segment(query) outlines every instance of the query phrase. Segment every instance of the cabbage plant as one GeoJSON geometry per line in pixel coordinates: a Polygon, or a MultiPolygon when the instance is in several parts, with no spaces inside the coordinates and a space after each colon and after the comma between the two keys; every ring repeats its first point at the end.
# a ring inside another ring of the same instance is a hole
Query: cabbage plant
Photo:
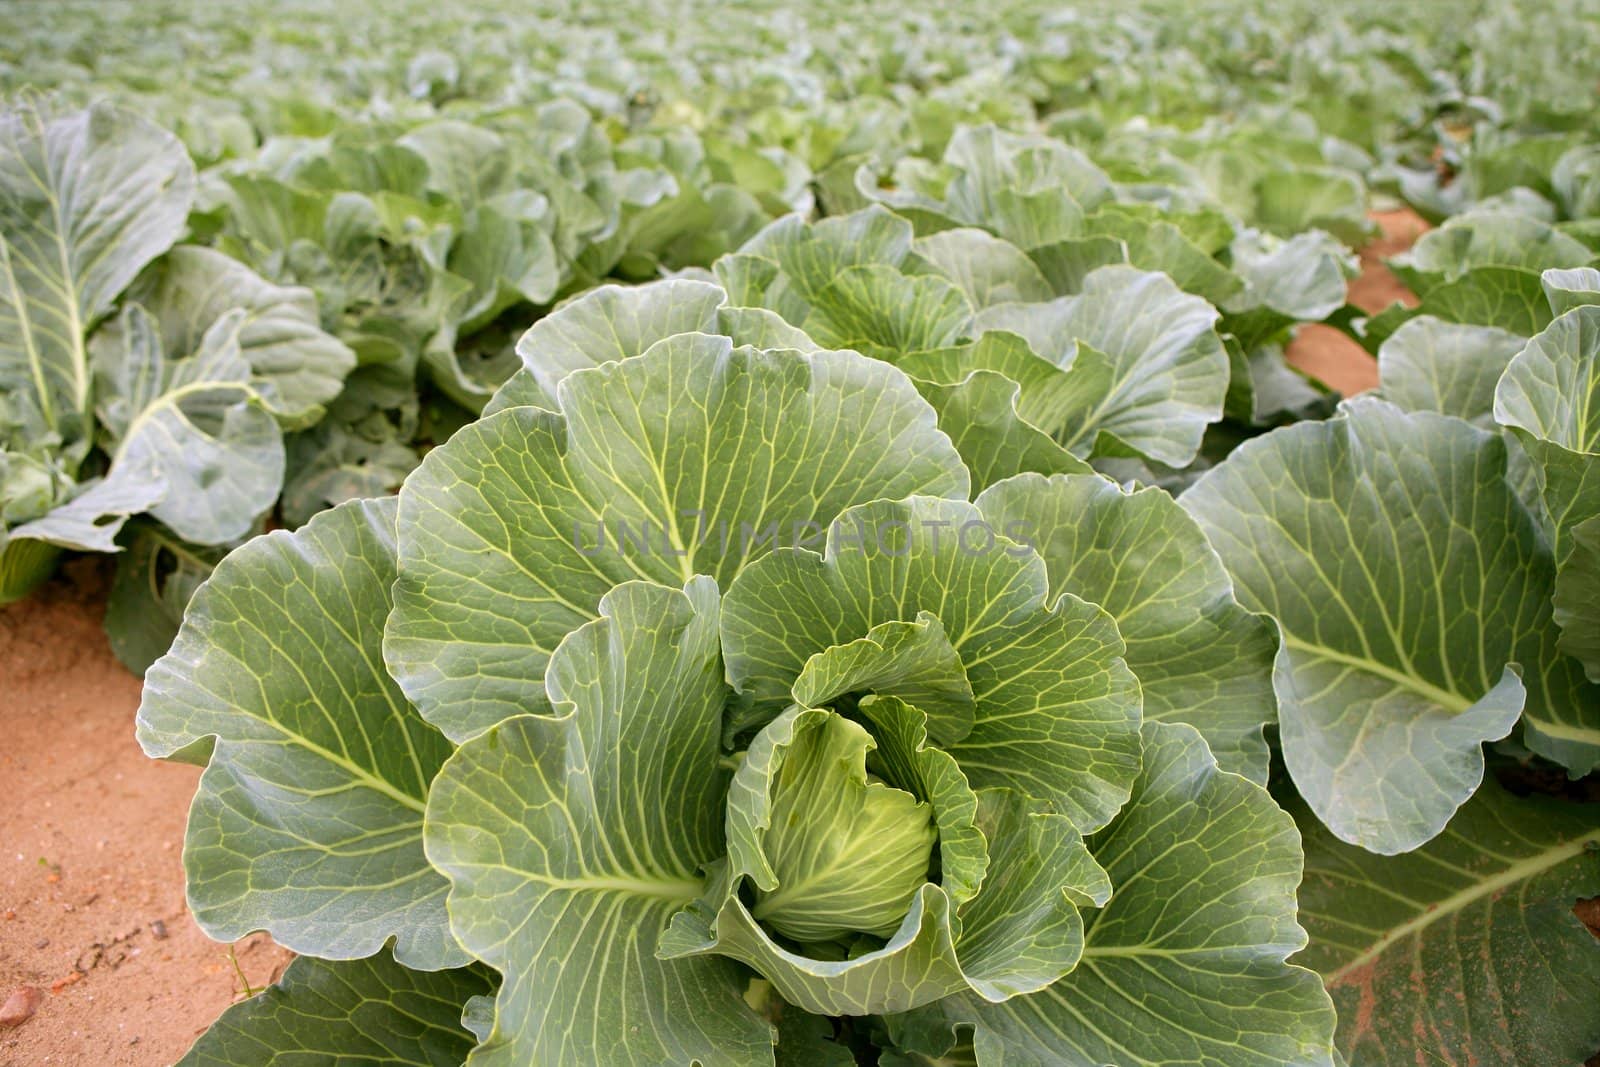
{"type": "Polygon", "coordinates": [[[286,470],[283,432],[316,422],[356,361],[352,351],[320,328],[315,298],[307,290],[273,285],[243,265],[210,249],[172,246],[182,234],[196,194],[195,168],[179,139],[147,120],[103,103],[73,112],[25,101],[0,112],[0,603],[20,597],[49,575],[62,549],[117,552],[116,537],[129,516],[148,513],[184,542],[225,545],[246,537],[277,498],[286,470]]]}
{"type": "Polygon", "coordinates": [[[243,1062],[243,1048],[358,1048],[418,1059],[417,1041],[483,1064],[846,1063],[872,1047],[889,1063],[976,1056],[981,1063],[1334,1064],[1332,1006],[1316,974],[1285,961],[1306,942],[1294,906],[1303,863],[1295,823],[1264,790],[1274,639],[1263,621],[1243,610],[1197,523],[1161,490],[1127,490],[1086,469],[975,478],[955,442],[1009,431],[925,400],[917,382],[887,362],[823,347],[767,309],[734,306],[717,285],[675,280],[629,290],[601,288],[540,321],[518,346],[524,367],[479,420],[430,453],[394,499],[348,503],[235,550],[197,593],[171,652],[148,672],[138,736],[150,754],[205,763],[184,849],[192,911],[209,934],[227,940],[259,928],[305,957],[255,1015],[232,1014],[196,1046],[191,1062],[243,1062]]]}

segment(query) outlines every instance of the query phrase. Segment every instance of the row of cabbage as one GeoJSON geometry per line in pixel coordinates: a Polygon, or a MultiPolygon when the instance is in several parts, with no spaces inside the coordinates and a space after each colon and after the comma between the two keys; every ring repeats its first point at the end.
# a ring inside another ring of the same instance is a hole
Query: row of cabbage
{"type": "Polygon", "coordinates": [[[197,918],[222,939],[261,929],[305,955],[276,999],[234,1011],[199,1046],[195,1062],[235,1062],[254,1041],[307,1041],[331,981],[354,1019],[401,992],[433,1006],[426,1045],[479,1062],[847,1062],[868,1046],[890,1062],[1282,1064],[1397,1062],[1440,1051],[1498,1062],[1577,1061],[1592,1049],[1596,942],[1571,909],[1596,888],[1594,820],[1584,806],[1514,796],[1484,775],[1483,743],[1498,740],[1580,776],[1600,759],[1600,694],[1592,645],[1594,481],[1600,271],[1547,269],[1548,324],[1531,337],[1418,313],[1382,345],[1383,394],[1252,438],[1178,496],[1110,481],[1092,463],[1193,471],[1234,393],[1259,396],[1251,360],[1233,361],[1219,326],[1261,320],[1261,307],[1222,313],[1163,274],[1120,263],[1093,267],[1055,294],[1043,254],[927,206],[905,217],[879,205],[813,224],[785,217],[700,278],[596,289],[535,324],[517,344],[520,366],[476,421],[430,453],[394,499],[347,504],[233,553],[198,595],[172,653],[148,674],[139,735],[151,754],[207,759],[185,856],[197,918]],[[1288,774],[1270,791],[1269,727],[1288,774]]]}
{"type": "MultiPolygon", "coordinates": [[[[302,955],[280,987],[231,1011],[194,1049],[193,1063],[254,1062],[266,1047],[431,1063],[1061,1063],[1399,1063],[1432,1053],[1470,1062],[1577,1062],[1595,1050],[1596,946],[1570,905],[1599,891],[1588,808],[1510,794],[1484,768],[1589,773],[1600,759],[1597,330],[1592,131],[1517,111],[1520,170],[1489,172],[1505,118],[1449,83],[1384,96],[1368,129],[1334,129],[1305,92],[1343,59],[1373,71],[1379,29],[1312,36],[1283,71],[1256,69],[1294,21],[1237,21],[1235,47],[1202,64],[1158,15],[1054,24],[1038,46],[1004,32],[956,38],[960,12],[939,12],[899,51],[857,19],[777,10],[734,16],[725,78],[692,31],[660,12],[630,30],[551,15],[539,27],[591,47],[518,65],[488,23],[404,65],[406,96],[381,100],[367,80],[395,64],[356,56],[339,76],[371,97],[357,120],[326,80],[174,119],[184,144],[124,110],[21,107],[7,121],[6,209],[12,367],[38,371],[5,398],[7,565],[57,545],[107,549],[130,514],[111,626],[123,656],[141,667],[167,649],[152,604],[177,614],[226,549],[272,511],[291,529],[245,542],[198,593],[171,654],[150,670],[138,728],[148,752],[206,763],[185,843],[191,907],[219,939],[263,929],[302,955]],[[1395,264],[1422,304],[1366,318],[1344,303],[1368,202],[1363,177],[1453,217],[1395,264]],[[1379,355],[1381,396],[1344,403],[1284,366],[1282,346],[1301,321],[1336,322],[1379,355]],[[1413,151],[1435,139],[1467,153],[1422,170],[1386,141],[1404,120],[1413,151]]],[[[331,46],[288,28],[253,53],[267,70],[331,46]]]]}
{"type": "MultiPolygon", "coordinates": [[[[49,571],[56,548],[125,549],[111,631],[120,656],[138,671],[166,646],[188,595],[225,548],[266,521],[295,526],[334,501],[393,489],[427,448],[472,418],[514,365],[514,337],[538,311],[606,279],[642,280],[715,261],[781,214],[847,213],[879,198],[908,213],[940,199],[955,174],[987,167],[1041,188],[1063,176],[968,135],[991,123],[1083,148],[1099,166],[1074,213],[1016,203],[999,229],[1023,248],[1092,237],[1068,272],[1123,257],[1165,271],[1216,305],[1266,303],[1304,319],[1327,316],[1328,278],[1278,278],[1273,293],[1242,294],[1250,270],[1217,271],[1255,257],[1258,289],[1277,267],[1260,249],[1231,247],[1243,227],[1286,238],[1320,227],[1353,246],[1369,235],[1363,177],[1443,212],[1522,184],[1548,198],[1563,220],[1587,216],[1595,182],[1587,116],[1560,84],[1534,109],[1523,82],[1559,78],[1583,34],[1522,26],[1512,68],[1463,68],[1454,53],[1473,34],[1510,33],[1503,10],[1425,46],[1404,18],[1359,10],[1305,35],[1298,11],[1240,17],[1236,4],[1187,13],[1183,32],[1161,6],[1111,17],[1015,5],[985,20],[954,7],[868,20],[828,5],[802,13],[778,5],[718,14],[716,41],[706,39],[707,13],[629,9],[633,14],[431,4],[354,10],[308,33],[310,13],[131,7],[88,15],[69,4],[12,10],[0,65],[7,85],[49,88],[55,100],[10,111],[6,240],[17,250],[0,484],[1,596],[14,597],[49,571]],[[73,114],[68,102],[109,96],[174,131],[197,168],[192,177],[173,139],[126,116],[73,114]],[[201,350],[207,327],[241,310],[239,354],[201,350]],[[119,322],[105,322],[136,302],[161,323],[158,352],[119,322]],[[119,178],[79,192],[71,172],[89,166],[119,178]],[[121,456],[125,475],[78,503],[121,456]],[[154,515],[116,539],[120,515],[154,515]],[[106,206],[137,185],[134,201],[106,206]]],[[[1297,380],[1277,375],[1285,407],[1308,401],[1297,380]]],[[[992,205],[955,205],[958,220],[992,205]]]]}

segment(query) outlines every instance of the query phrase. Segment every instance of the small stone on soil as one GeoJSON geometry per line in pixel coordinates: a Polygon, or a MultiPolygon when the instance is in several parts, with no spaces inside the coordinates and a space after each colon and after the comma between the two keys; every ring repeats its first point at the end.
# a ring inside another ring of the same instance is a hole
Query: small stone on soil
{"type": "Polygon", "coordinates": [[[0,1029],[8,1029],[18,1027],[32,1018],[42,1000],[42,995],[39,990],[31,987],[20,987],[11,994],[0,1009],[0,1029]]]}

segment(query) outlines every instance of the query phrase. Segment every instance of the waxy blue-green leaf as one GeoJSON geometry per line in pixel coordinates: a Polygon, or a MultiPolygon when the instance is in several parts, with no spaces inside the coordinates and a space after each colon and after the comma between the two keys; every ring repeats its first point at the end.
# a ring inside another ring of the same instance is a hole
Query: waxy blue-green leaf
{"type": "Polygon", "coordinates": [[[530,218],[517,211],[515,201],[500,200],[488,202],[470,213],[446,261],[447,270],[469,281],[472,287],[463,312],[462,333],[476,330],[519,301],[537,305],[549,304],[563,281],[561,268],[542,216],[530,218]]]}
{"type": "Polygon", "coordinates": [[[1321,321],[1337,310],[1346,301],[1347,277],[1356,274],[1355,259],[1330,235],[1320,231],[1303,232],[1284,241],[1247,230],[1234,239],[1229,248],[1232,267],[1242,283],[1240,293],[1217,304],[1227,313],[1222,329],[1235,335],[1246,350],[1253,350],[1272,340],[1294,323],[1321,321]]]}
{"type": "Polygon", "coordinates": [[[179,237],[194,196],[195,171],[179,140],[148,121],[104,104],[62,115],[28,101],[0,112],[0,599],[13,600],[49,575],[61,547],[110,552],[123,520],[160,502],[169,487],[146,455],[113,464],[105,478],[75,488],[72,483],[93,442],[94,380],[87,343],[89,333],[143,268],[179,237]]]}
{"type": "Polygon", "coordinates": [[[493,395],[481,413],[486,416],[508,407],[528,405],[556,409],[555,390],[561,379],[574,370],[641,354],[656,342],[680,333],[700,332],[730,337],[736,346],[815,352],[820,345],[765,307],[728,307],[726,293],[710,282],[679,278],[630,287],[602,286],[566,304],[534,324],[517,342],[517,353],[523,364],[493,395]]]}
{"type": "Polygon", "coordinates": [[[643,582],[622,584],[599,604],[599,618],[572,632],[551,658],[546,683],[554,715],[511,717],[464,744],[440,771],[429,798],[426,834],[429,859],[450,879],[450,928],[470,953],[503,974],[493,1031],[467,1061],[472,1065],[635,1065],[694,1062],[732,1067],[772,1062],[773,1031],[741,999],[747,979],[732,962],[717,958],[657,960],[656,943],[674,913],[701,894],[704,868],[723,854],[723,803],[730,775],[720,764],[721,716],[725,693],[717,641],[718,593],[714,582],[700,576],[681,591],[643,582]]]}
{"type": "MultiPolygon", "coordinates": [[[[1037,355],[1061,369],[1062,380],[1052,388],[1059,398],[1050,405],[1050,420],[1028,419],[1080,456],[1104,449],[1103,438],[1175,468],[1188,464],[1197,452],[1206,426],[1220,419],[1228,380],[1228,357],[1215,330],[1218,314],[1206,301],[1182,292],[1167,276],[1111,265],[1087,275],[1081,293],[1046,303],[998,305],[977,313],[976,331],[1006,330],[1024,337],[1037,355]]],[[[1025,381],[1020,409],[1028,417],[1030,386],[1025,381]]]]}
{"type": "Polygon", "coordinates": [[[1581,219],[1600,216],[1600,150],[1592,142],[1577,144],[1558,158],[1550,172],[1550,183],[1568,218],[1581,219]]]}
{"type": "Polygon", "coordinates": [[[848,352],[761,352],[706,334],[681,334],[660,342],[642,357],[571,373],[558,387],[560,414],[526,407],[502,411],[462,430],[428,456],[401,491],[399,538],[401,565],[384,649],[391,672],[429,720],[458,740],[511,715],[540,708],[544,663],[561,638],[591,618],[601,597],[618,583],[637,578],[679,584],[695,573],[709,574],[725,587],[750,561],[778,546],[816,537],[846,506],[919,492],[966,497],[969,474],[911,382],[889,365],[848,352]]]}
{"type": "Polygon", "coordinates": [[[356,365],[356,356],[346,344],[322,329],[315,295],[306,288],[274,285],[237,260],[210,249],[186,245],[175,248],[145,271],[131,290],[128,298],[142,305],[158,323],[163,346],[169,354],[195,353],[208,329],[229,310],[243,309],[238,338],[239,347],[252,372],[253,383],[286,430],[313,424],[341,390],[345,377],[356,365]]]}
{"type": "Polygon", "coordinates": [[[424,1067],[457,1067],[474,1048],[474,1037],[462,1023],[463,1010],[470,1000],[492,991],[491,977],[479,967],[429,972],[398,965],[386,950],[363,960],[329,961],[305,955],[292,961],[279,981],[253,997],[230,1006],[179,1062],[179,1067],[256,1067],[263,1063],[314,1063],[335,1067],[361,1067],[377,1063],[424,1067]]]}
{"type": "Polygon", "coordinates": [[[928,384],[939,386],[945,408],[984,401],[984,408],[996,410],[992,432],[975,434],[989,419],[966,430],[956,418],[949,436],[959,444],[971,441],[962,454],[986,471],[1024,464],[1024,458],[1049,465],[1077,463],[1067,472],[1088,472],[1088,464],[1069,453],[1064,461],[1056,456],[1065,451],[1051,434],[1068,425],[1085,391],[1056,363],[1036,353],[1026,338],[1008,329],[988,329],[972,343],[913,354],[898,361],[899,367],[915,379],[926,396],[929,392],[928,384]],[[995,404],[1003,388],[994,378],[1008,379],[1016,385],[1006,393],[1015,399],[1011,406],[1023,425],[1017,425],[995,404]],[[1016,453],[1009,458],[998,451],[1006,444],[1015,445],[1016,453]],[[1052,452],[1035,439],[1042,435],[1055,447],[1052,452]]]}
{"type": "Polygon", "coordinates": [[[873,264],[853,267],[839,273],[827,287],[814,295],[811,311],[802,323],[806,332],[824,346],[851,349],[895,363],[901,355],[950,346],[971,332],[972,306],[959,288],[937,275],[909,276],[890,266],[873,264]]]}
{"type": "Polygon", "coordinates": [[[716,310],[726,302],[726,294],[716,286],[698,281],[672,280],[636,287],[604,286],[576,299],[539,320],[517,341],[517,353],[553,409],[558,383],[575,370],[643,354],[655,342],[676,334],[692,332],[715,333],[716,310]]]}
{"type": "Polygon", "coordinates": [[[1600,690],[1586,682],[1576,664],[1558,652],[1549,608],[1556,569],[1538,527],[1507,482],[1506,444],[1500,437],[1432,413],[1407,414],[1380,400],[1358,400],[1328,423],[1295,425],[1245,443],[1182,497],[1228,568],[1242,604],[1276,619],[1281,637],[1275,675],[1286,764],[1313,811],[1342,839],[1385,854],[1406,851],[1434,837],[1483,778],[1482,742],[1504,738],[1522,718],[1526,744],[1548,755],[1564,755],[1579,772],[1593,765],[1569,756],[1600,741],[1600,690]]]}
{"type": "Polygon", "coordinates": [[[1224,339],[1230,362],[1230,379],[1225,408],[1226,415],[1233,420],[1256,426],[1274,425],[1285,415],[1304,417],[1307,412],[1320,411],[1329,401],[1331,389],[1300,371],[1291,368],[1286,361],[1284,344],[1269,341],[1246,353],[1235,334],[1224,339]]]}
{"type": "Polygon", "coordinates": [[[1456,416],[1485,429],[1492,429],[1495,387],[1510,361],[1524,346],[1525,338],[1496,327],[1450,323],[1426,314],[1409,320],[1385,340],[1378,350],[1381,396],[1407,411],[1427,411],[1456,416]]]}
{"type": "Polygon", "coordinates": [[[427,187],[438,192],[464,208],[471,208],[502,189],[510,175],[511,163],[509,147],[504,138],[489,128],[453,119],[441,119],[415,127],[399,138],[396,143],[421,157],[427,163],[427,187]]]}
{"type": "Polygon", "coordinates": [[[977,228],[956,228],[917,239],[912,246],[914,254],[959,288],[975,309],[999,303],[1047,300],[1056,295],[1035,263],[1014,245],[977,228]]]}
{"type": "MultiPolygon", "coordinates": [[[[778,268],[759,283],[764,298],[761,302],[802,328],[804,316],[836,278],[851,268],[866,266],[900,267],[911,253],[913,232],[910,222],[876,205],[848,215],[828,218],[809,225],[796,215],[785,216],[762,230],[739,250],[743,257],[760,257],[778,268]]],[[[762,273],[759,265],[746,262],[731,264],[744,277],[755,283],[762,273]]],[[[753,303],[750,299],[740,298],[736,303],[753,303]]]]}
{"type": "Polygon", "coordinates": [[[1585,807],[1537,797],[1517,800],[1496,784],[1486,784],[1457,814],[1443,833],[1411,855],[1379,857],[1340,842],[1309,818],[1305,820],[1306,878],[1300,889],[1301,913],[1313,939],[1298,961],[1322,973],[1339,1013],[1338,1046],[1353,1066],[1398,1067],[1424,1062],[1458,1065],[1495,1063],[1519,1067],[1580,1063],[1600,1045],[1600,1017],[1592,1009],[1600,997],[1600,943],[1573,911],[1576,900],[1600,895],[1600,828],[1585,807]]]}
{"type": "MultiPolygon", "coordinates": [[[[1044,474],[1088,473],[1092,468],[1022,417],[1018,409],[1024,387],[998,371],[974,368],[958,381],[948,383],[915,379],[919,392],[938,412],[938,427],[949,436],[971,474],[971,489],[975,493],[1001,480],[1025,472],[1044,474]]],[[[951,376],[962,375],[964,359],[962,350],[945,350],[928,356],[952,356],[951,376]]],[[[986,335],[970,349],[978,353],[990,347],[989,340],[1011,336],[996,332],[986,335]]],[[[1028,353],[1026,358],[1036,365],[1044,363],[1028,353]]],[[[919,362],[918,367],[927,369],[931,364],[919,362]]],[[[1047,364],[1041,370],[1054,374],[1047,364]]]]}
{"type": "Polygon", "coordinates": [[[1520,335],[1529,336],[1543,329],[1553,318],[1538,272],[1514,267],[1486,266],[1470,270],[1459,277],[1433,288],[1424,296],[1420,311],[1433,314],[1448,321],[1492,325],[1520,335]]]}
{"type": "Polygon", "coordinates": [[[962,224],[985,228],[1026,251],[1083,234],[1084,216],[1113,197],[1112,181],[1084,153],[1055,139],[1033,134],[1008,132],[991,124],[957,129],[944,152],[944,163],[956,172],[943,191],[942,213],[962,224]]]}
{"type": "Polygon", "coordinates": [[[1579,241],[1564,234],[1546,222],[1518,212],[1486,209],[1455,216],[1443,225],[1422,235],[1410,250],[1390,260],[1390,265],[1410,287],[1424,297],[1438,282],[1455,280],[1473,269],[1487,267],[1515,268],[1536,272],[1551,268],[1573,268],[1587,265],[1595,255],[1579,241]]]}
{"type": "Polygon", "coordinates": [[[181,540],[155,522],[142,519],[130,525],[120,536],[124,552],[118,556],[115,579],[107,598],[104,626],[111,647],[119,662],[141,677],[150,665],[167,652],[180,627],[186,606],[201,583],[205,581],[226,551],[221,548],[192,545],[181,540]]]}
{"type": "Polygon", "coordinates": [[[875,627],[890,621],[913,622],[925,611],[936,616],[961,660],[976,703],[973,727],[962,739],[944,746],[976,787],[1008,787],[1049,802],[1084,832],[1103,826],[1125,799],[1138,761],[1139,686],[1122,661],[1123,644],[1109,615],[1070,594],[1051,600],[1044,562],[1021,542],[1028,530],[996,528],[976,507],[961,500],[916,497],[900,502],[876,502],[844,511],[830,529],[824,554],[804,548],[783,548],[751,563],[729,588],[723,614],[723,640],[729,680],[738,692],[743,722],[773,718],[791,699],[791,688],[812,656],[868,635],[875,627]]]}
{"type": "Polygon", "coordinates": [[[1145,718],[1188,723],[1202,733],[1223,769],[1266,783],[1268,754],[1262,728],[1277,718],[1271,671],[1276,645],[1270,624],[1246,611],[1234,598],[1229,576],[1194,520],[1164,491],[1152,487],[1130,492],[1095,474],[1044,477],[1024,475],[994,484],[977,498],[977,507],[995,529],[1019,528],[1046,563],[1052,597],[1066,591],[1111,613],[1126,644],[1126,662],[1140,682],[1145,718]]]}
{"type": "MultiPolygon", "coordinates": [[[[136,455],[126,462],[115,465],[103,478],[78,485],[74,496],[41,516],[6,531],[0,549],[8,569],[29,554],[40,560],[49,550],[63,547],[87,551],[116,552],[116,538],[125,519],[155,507],[166,496],[167,484],[146,455],[136,455]]],[[[9,583],[0,589],[0,598],[11,599],[27,590],[9,583]]],[[[30,574],[25,567],[19,572],[37,582],[48,576],[48,570],[30,574]]]]}
{"type": "MultiPolygon", "coordinates": [[[[320,511],[348,500],[393,494],[419,462],[417,451],[405,442],[411,413],[402,408],[398,419],[392,421],[376,410],[349,424],[332,417],[310,430],[289,436],[285,442],[287,476],[279,502],[279,512],[285,527],[299,527],[320,511]]],[[[364,381],[355,385],[358,396],[366,387],[364,381]]]]}
{"type": "MultiPolygon", "coordinates": [[[[1112,236],[1099,235],[1059,241],[1028,250],[1029,258],[1037,265],[1055,295],[1062,296],[1081,292],[1085,277],[1100,267],[1128,263],[1132,257],[1125,241],[1112,236]]],[[[1173,256],[1161,255],[1150,262],[1138,264],[1144,269],[1171,268],[1182,273],[1182,265],[1170,263],[1164,265],[1158,260],[1171,260],[1173,256]]],[[[1189,263],[1188,248],[1182,248],[1182,259],[1189,263]]]]}
{"type": "Polygon", "coordinates": [[[1600,269],[1593,267],[1582,267],[1571,269],[1552,269],[1544,271],[1541,276],[1541,284],[1554,315],[1559,316],[1575,307],[1591,304],[1600,304],[1600,269]]]}
{"type": "Polygon", "coordinates": [[[1366,219],[1367,203],[1366,191],[1359,177],[1334,167],[1276,167],[1255,184],[1255,218],[1268,230],[1285,236],[1311,230],[1324,230],[1353,246],[1361,244],[1372,234],[1372,224],[1366,219]]]}
{"type": "Polygon", "coordinates": [[[148,120],[105,104],[56,116],[27,103],[0,112],[0,385],[20,406],[12,412],[34,436],[53,431],[67,444],[91,434],[92,379],[87,346],[88,334],[142,269],[180,236],[194,196],[195,171],[180,141],[148,120]]]}
{"type": "Polygon", "coordinates": [[[446,925],[444,879],[422,855],[423,812],[430,782],[450,752],[449,742],[415,713],[383,668],[380,641],[395,572],[393,499],[349,503],[323,513],[293,534],[278,532],[254,540],[225,558],[193,600],[171,651],[148,670],[137,722],[139,743],[150,756],[207,764],[190,811],[184,851],[188,904],[202,928],[218,940],[233,941],[260,929],[296,952],[334,960],[371,956],[393,938],[398,961],[430,971],[467,962],[446,925]]]}
{"type": "Polygon", "coordinates": [[[891,1022],[898,1045],[909,1050],[940,1056],[953,1044],[952,1027],[972,1026],[977,1063],[986,1067],[1098,1067],[1105,1064],[1222,1067],[1333,1067],[1334,1010],[1315,973],[1284,961],[1306,945],[1306,934],[1296,922],[1295,891],[1301,877],[1302,855],[1293,821],[1260,786],[1219,770],[1198,734],[1183,724],[1146,723],[1143,766],[1130,801],[1113,823],[1090,840],[1090,850],[1109,875],[1114,894],[1103,908],[1085,913],[1085,948],[1079,966],[1045,990],[994,1004],[963,994],[891,1022]]]}
{"type": "Polygon", "coordinates": [[[1081,291],[1081,276],[1075,285],[1069,279],[1077,272],[1070,264],[1104,257],[1108,251],[1102,241],[1115,240],[1123,252],[1105,262],[1125,262],[1139,269],[1165,273],[1182,289],[1219,306],[1239,296],[1246,282],[1196,244],[1172,216],[1153,205],[1133,203],[1107,203],[1085,220],[1085,228],[1092,236],[1031,249],[1029,254],[1044,268],[1058,288],[1056,295],[1081,291]]]}
{"type": "Polygon", "coordinates": [[[1419,307],[1410,308],[1398,303],[1366,320],[1362,342],[1373,352],[1406,321],[1419,315],[1430,315],[1448,322],[1490,326],[1525,337],[1532,336],[1549,324],[1553,317],[1538,272],[1515,267],[1485,266],[1471,269],[1454,279],[1437,284],[1425,294],[1419,307]]]}
{"type": "Polygon", "coordinates": [[[1114,890],[1108,876],[1064,817],[1047,811],[1045,804],[1008,789],[978,790],[977,826],[988,843],[988,865],[980,892],[958,910],[962,925],[957,947],[972,987],[982,999],[995,1003],[1036,992],[1050,985],[1079,962],[1084,944],[1083,910],[1104,906],[1114,890]]]}
{"type": "MultiPolygon", "coordinates": [[[[1561,628],[1560,648],[1582,661],[1590,679],[1600,682],[1600,568],[1595,567],[1595,532],[1600,526],[1600,305],[1578,305],[1558,318],[1511,360],[1494,396],[1494,417],[1502,425],[1512,428],[1538,467],[1541,496],[1555,533],[1555,621],[1561,628]]],[[[1576,738],[1552,735],[1540,751],[1557,758],[1578,775],[1600,764],[1600,733],[1576,738]]]]}
{"type": "Polygon", "coordinates": [[[95,371],[102,389],[97,411],[112,454],[113,472],[130,468],[151,472],[165,488],[149,511],[181,537],[199,544],[223,544],[243,538],[277,498],[284,476],[285,456],[281,430],[253,383],[253,371],[239,344],[246,313],[242,308],[226,312],[205,330],[192,353],[168,353],[154,321],[139,305],[129,305],[114,325],[97,335],[93,348],[95,371]]]}

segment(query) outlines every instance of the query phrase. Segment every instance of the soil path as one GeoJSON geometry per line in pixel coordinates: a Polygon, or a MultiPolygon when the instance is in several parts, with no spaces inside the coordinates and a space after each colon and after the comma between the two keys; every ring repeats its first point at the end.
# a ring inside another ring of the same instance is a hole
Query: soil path
{"type": "MultiPolygon", "coordinates": [[[[1382,234],[1360,252],[1361,274],[1349,283],[1348,302],[1368,313],[1378,313],[1397,301],[1414,307],[1419,301],[1382,262],[1410,247],[1429,226],[1421,217],[1408,208],[1370,214],[1382,234]]],[[[1378,386],[1378,364],[1360,345],[1334,327],[1312,323],[1301,328],[1285,354],[1289,364],[1313,376],[1348,397],[1378,386]]]]}
{"type": "MultiPolygon", "coordinates": [[[[181,857],[184,820],[200,769],[146,759],[133,737],[140,682],[115,661],[102,630],[103,582],[86,560],[25,601],[0,608],[0,1002],[22,986],[42,993],[34,1017],[14,1029],[0,1029],[0,1066],[57,1065],[169,1065],[181,1056],[201,1030],[243,991],[227,946],[208,940],[185,909],[181,857]]],[[[286,952],[259,934],[232,948],[242,974],[255,987],[266,985],[289,959],[286,952]]]]}

